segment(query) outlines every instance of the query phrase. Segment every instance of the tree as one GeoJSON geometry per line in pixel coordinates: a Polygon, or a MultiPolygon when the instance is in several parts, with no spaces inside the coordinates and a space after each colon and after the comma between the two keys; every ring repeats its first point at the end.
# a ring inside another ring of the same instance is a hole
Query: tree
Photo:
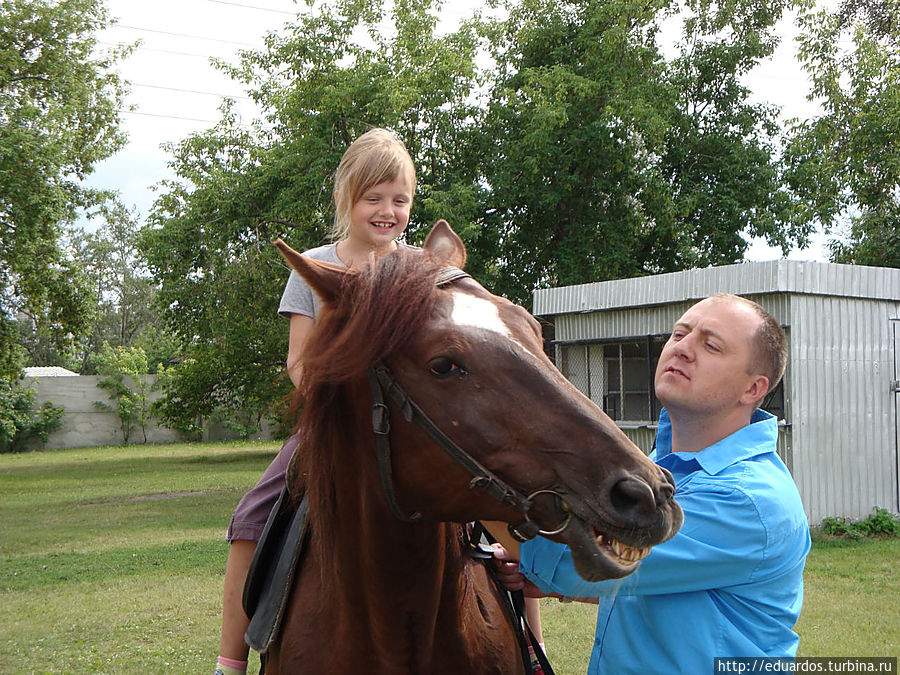
{"type": "Polygon", "coordinates": [[[484,131],[485,179],[490,188],[484,236],[492,238],[496,265],[490,281],[496,291],[526,303],[534,287],[579,283],[739,261],[747,245],[741,233],[762,235],[783,246],[803,239],[803,223],[789,229],[790,202],[782,193],[776,148],[775,110],[771,106],[751,105],[740,77],[774,49],[774,26],[786,3],[688,1],[684,8],[684,32],[677,57],[667,62],[656,39],[661,21],[679,11],[669,0],[575,0],[561,4],[547,0],[522,0],[488,33],[498,68],[484,131]]]}
{"type": "Polygon", "coordinates": [[[105,56],[95,55],[95,32],[109,24],[102,0],[7,0],[0,5],[0,373],[8,377],[17,372],[21,361],[13,320],[21,310],[34,320],[39,331],[50,334],[56,343],[65,343],[84,331],[89,323],[91,296],[83,274],[60,246],[63,226],[74,221],[77,210],[102,201],[107,195],[81,186],[78,182],[93,170],[94,165],[120,148],[125,140],[118,127],[124,92],[121,80],[111,69],[122,51],[105,56]]]}
{"type": "Polygon", "coordinates": [[[803,208],[829,231],[845,231],[845,238],[831,240],[833,261],[896,267],[900,267],[900,25],[898,0],[845,0],[836,11],[808,7],[800,15],[800,58],[812,81],[810,99],[820,101],[824,114],[794,124],[786,155],[789,162],[791,182],[803,199],[803,208]]]}
{"type": "Polygon", "coordinates": [[[104,342],[116,346],[139,346],[146,352],[151,373],[177,357],[177,349],[162,324],[160,314],[155,305],[156,289],[136,248],[138,229],[136,216],[114,199],[91,214],[93,220],[103,218],[100,226],[92,233],[76,227],[69,230],[63,240],[64,246],[78,262],[91,292],[90,298],[93,303],[90,325],[85,333],[69,344],[61,345],[38,329],[36,320],[22,309],[18,316],[19,343],[26,352],[26,366],[60,365],[84,374],[94,374],[94,362],[91,357],[99,352],[104,342]]]}
{"type": "Polygon", "coordinates": [[[127,443],[135,426],[139,427],[142,433],[144,443],[147,442],[147,429],[152,413],[149,397],[151,387],[148,377],[148,364],[146,355],[140,347],[113,347],[105,342],[100,351],[94,356],[97,372],[104,377],[98,381],[98,387],[107,391],[114,406],[101,401],[94,401],[94,406],[102,410],[116,413],[119,419],[124,443],[127,443]]]}
{"type": "Polygon", "coordinates": [[[47,401],[39,408],[35,409],[36,394],[34,390],[13,382],[5,378],[0,378],[0,453],[22,452],[28,449],[29,442],[34,438],[39,438],[44,442],[48,441],[49,434],[58,429],[61,425],[64,409],[47,401]]]}
{"type": "Polygon", "coordinates": [[[325,242],[332,218],[332,177],[343,152],[353,139],[372,125],[392,128],[405,140],[419,169],[420,191],[410,237],[420,237],[424,226],[442,215],[465,227],[477,209],[475,162],[454,156],[454,144],[466,135],[473,108],[467,100],[475,84],[474,51],[477,41],[469,27],[447,36],[437,36],[433,3],[399,0],[388,18],[377,0],[325,3],[310,8],[282,35],[269,35],[265,51],[244,53],[239,67],[222,67],[247,85],[266,117],[249,128],[239,125],[226,101],[220,123],[206,132],[194,135],[172,148],[176,180],[165,183],[141,236],[141,248],[160,287],[160,305],[166,308],[166,322],[180,342],[185,357],[166,384],[167,399],[180,405],[164,407],[171,412],[189,411],[179,424],[187,428],[223,409],[236,418],[271,416],[291,385],[283,376],[288,324],[277,317],[277,305],[289,272],[271,242],[278,235],[300,250],[325,242]]]}
{"type": "Polygon", "coordinates": [[[147,355],[149,369],[153,373],[161,362],[166,363],[175,356],[175,351],[167,343],[156,301],[157,290],[137,249],[139,230],[136,216],[115,199],[100,207],[94,217],[103,219],[96,231],[90,233],[82,231],[73,233],[71,243],[93,289],[96,305],[91,330],[79,343],[76,356],[80,362],[77,368],[82,374],[91,374],[91,355],[99,352],[104,342],[114,346],[141,346],[147,355]],[[160,352],[152,346],[157,344],[164,350],[160,352]]]}

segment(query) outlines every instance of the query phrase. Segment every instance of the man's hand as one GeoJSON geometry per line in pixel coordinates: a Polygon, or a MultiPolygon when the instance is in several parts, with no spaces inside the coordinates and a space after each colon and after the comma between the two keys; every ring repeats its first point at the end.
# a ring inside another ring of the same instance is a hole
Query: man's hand
{"type": "Polygon", "coordinates": [[[492,563],[496,571],[496,575],[501,584],[508,590],[512,591],[523,590],[525,597],[539,598],[547,596],[535,584],[527,579],[518,569],[518,563],[501,544],[493,544],[494,556],[492,563]]]}

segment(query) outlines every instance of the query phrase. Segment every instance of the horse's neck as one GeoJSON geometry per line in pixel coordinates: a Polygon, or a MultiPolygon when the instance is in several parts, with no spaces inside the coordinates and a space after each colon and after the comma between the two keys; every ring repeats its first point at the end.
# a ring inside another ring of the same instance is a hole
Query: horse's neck
{"type": "MultiPolygon", "coordinates": [[[[329,547],[333,564],[330,570],[321,570],[334,592],[347,598],[340,606],[352,609],[365,608],[357,617],[347,618],[365,620],[373,631],[407,630],[409,621],[431,623],[438,613],[457,606],[455,599],[464,592],[463,569],[466,563],[460,540],[459,525],[427,521],[411,524],[398,520],[388,509],[377,472],[367,470],[368,462],[357,463],[360,472],[343,472],[335,478],[336,514],[335,541],[319,543],[329,547]]],[[[371,452],[370,446],[363,444],[362,452],[371,452]]],[[[385,639],[395,639],[386,634],[385,639]]]]}

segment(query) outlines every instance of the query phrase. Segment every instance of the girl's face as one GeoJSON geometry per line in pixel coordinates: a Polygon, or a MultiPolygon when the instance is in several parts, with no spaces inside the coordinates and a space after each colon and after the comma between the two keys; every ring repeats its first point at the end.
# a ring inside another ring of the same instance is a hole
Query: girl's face
{"type": "Polygon", "coordinates": [[[353,205],[350,214],[349,239],[358,245],[363,245],[368,248],[379,249],[388,245],[400,236],[408,225],[413,198],[410,181],[405,175],[394,180],[381,183],[367,190],[353,205]]]}

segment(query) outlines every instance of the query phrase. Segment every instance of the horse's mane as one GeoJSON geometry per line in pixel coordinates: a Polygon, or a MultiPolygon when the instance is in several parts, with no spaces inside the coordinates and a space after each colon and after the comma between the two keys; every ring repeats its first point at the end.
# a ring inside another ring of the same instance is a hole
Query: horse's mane
{"type": "MultiPolygon", "coordinates": [[[[294,479],[308,495],[310,506],[310,525],[316,532],[314,539],[328,549],[336,532],[334,519],[336,499],[332,480],[338,470],[359,472],[368,458],[356,458],[351,466],[344,464],[349,458],[340,456],[340,450],[352,447],[347,416],[353,403],[348,396],[348,383],[360,379],[373,364],[402,350],[416,331],[433,312],[436,292],[435,280],[441,267],[422,251],[401,248],[358,272],[344,275],[340,295],[333,303],[323,303],[313,329],[304,348],[301,382],[294,395],[293,410],[303,407],[298,429],[301,441],[295,454],[292,472],[294,479]]],[[[374,463],[374,436],[371,459],[374,463]]]]}

